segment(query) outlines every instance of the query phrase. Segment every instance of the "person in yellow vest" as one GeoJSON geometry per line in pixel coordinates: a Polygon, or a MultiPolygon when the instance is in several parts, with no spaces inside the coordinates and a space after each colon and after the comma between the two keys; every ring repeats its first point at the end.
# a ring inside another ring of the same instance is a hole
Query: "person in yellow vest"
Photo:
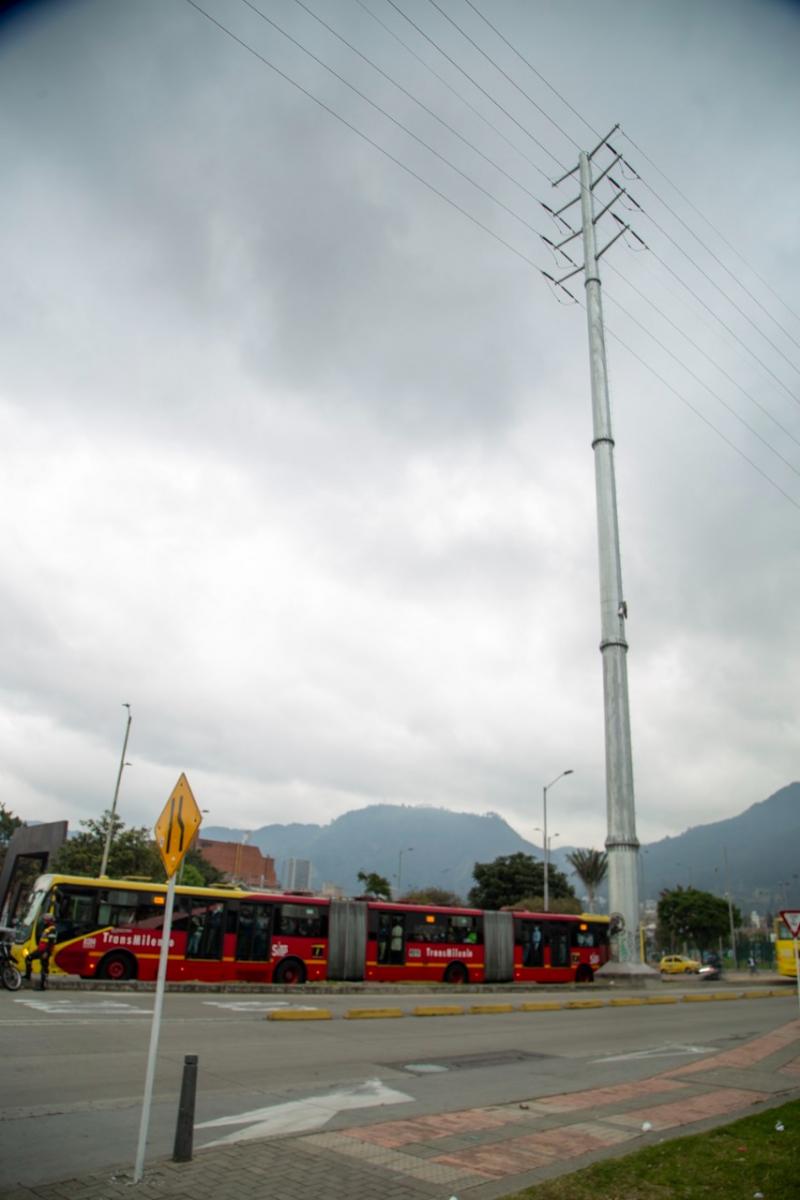
{"type": "Polygon", "coordinates": [[[26,958],[25,976],[26,982],[31,983],[32,965],[34,960],[40,960],[40,977],[39,990],[45,990],[49,971],[49,961],[56,944],[57,938],[55,919],[51,914],[46,914],[43,918],[42,928],[37,948],[26,958]]]}

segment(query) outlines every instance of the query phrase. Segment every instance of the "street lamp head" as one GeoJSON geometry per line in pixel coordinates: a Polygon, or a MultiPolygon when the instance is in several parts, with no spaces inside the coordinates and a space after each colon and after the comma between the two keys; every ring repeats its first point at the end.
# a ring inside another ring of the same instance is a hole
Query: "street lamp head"
{"type": "Polygon", "coordinates": [[[567,775],[574,773],[574,769],[566,769],[563,774],[566,776],[567,775]]]}

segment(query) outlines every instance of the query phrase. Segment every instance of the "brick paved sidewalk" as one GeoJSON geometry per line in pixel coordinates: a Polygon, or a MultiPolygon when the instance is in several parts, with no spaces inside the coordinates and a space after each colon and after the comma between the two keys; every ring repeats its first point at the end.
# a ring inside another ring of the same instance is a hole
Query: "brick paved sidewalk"
{"type": "Polygon", "coordinates": [[[113,1200],[134,1196],[139,1200],[304,1200],[448,1200],[496,1200],[547,1177],[572,1171],[599,1157],[614,1154],[743,1116],[755,1105],[781,1102],[800,1096],[800,1019],[736,1048],[663,1072],[644,1080],[516,1103],[385,1122],[340,1130],[247,1142],[201,1151],[190,1164],[160,1163],[147,1170],[143,1183],[134,1189],[129,1172],[110,1176],[107,1172],[39,1187],[0,1191],[1,1200],[113,1200]]]}

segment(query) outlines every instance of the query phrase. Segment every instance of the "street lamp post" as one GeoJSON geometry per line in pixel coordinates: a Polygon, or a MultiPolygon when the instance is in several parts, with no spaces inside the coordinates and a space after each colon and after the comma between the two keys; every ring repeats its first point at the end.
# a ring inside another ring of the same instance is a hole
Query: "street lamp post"
{"type": "Polygon", "coordinates": [[[110,818],[105,841],[100,871],[100,877],[106,877],[108,861],[113,833],[115,815],[123,770],[126,763],[125,758],[132,719],[129,703],[122,703],[127,710],[127,720],[122,751],[112,804],[110,818]]]}
{"type": "Polygon", "coordinates": [[[549,850],[547,832],[547,792],[551,788],[562,778],[573,773],[573,769],[567,769],[548,784],[543,787],[543,827],[544,849],[544,911],[549,912],[549,850]]]}
{"type": "Polygon", "coordinates": [[[414,848],[412,847],[400,849],[398,857],[397,888],[397,898],[400,899],[401,894],[402,872],[402,861],[404,853],[413,852],[414,848]]]}

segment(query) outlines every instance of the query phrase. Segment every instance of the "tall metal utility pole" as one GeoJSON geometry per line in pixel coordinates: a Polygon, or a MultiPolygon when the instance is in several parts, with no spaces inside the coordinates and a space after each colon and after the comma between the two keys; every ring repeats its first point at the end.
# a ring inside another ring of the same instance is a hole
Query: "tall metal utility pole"
{"type": "MultiPolygon", "coordinates": [[[[579,172],[580,194],[553,214],[566,225],[561,215],[580,199],[582,220],[580,232],[572,230],[556,249],[581,236],[583,244],[591,384],[598,535],[605,732],[609,904],[616,933],[617,960],[600,969],[603,974],[642,974],[650,972],[642,963],[639,933],[639,844],[636,834],[631,740],[626,657],[628,647],[625,630],[627,607],[623,597],[611,422],[598,259],[627,230],[625,225],[598,253],[595,232],[596,222],[623,193],[617,191],[596,217],[594,211],[594,189],[622,156],[612,154],[612,162],[592,180],[592,158],[609,143],[606,137],[591,153],[581,152],[578,165],[557,183],[579,172]]],[[[578,267],[556,282],[560,285],[582,269],[578,267]]]]}
{"type": "Polygon", "coordinates": [[[100,871],[100,877],[106,877],[110,849],[114,830],[114,823],[122,775],[124,768],[129,735],[132,718],[129,703],[122,703],[128,711],[123,746],[110,814],[103,852],[100,871]]]}

